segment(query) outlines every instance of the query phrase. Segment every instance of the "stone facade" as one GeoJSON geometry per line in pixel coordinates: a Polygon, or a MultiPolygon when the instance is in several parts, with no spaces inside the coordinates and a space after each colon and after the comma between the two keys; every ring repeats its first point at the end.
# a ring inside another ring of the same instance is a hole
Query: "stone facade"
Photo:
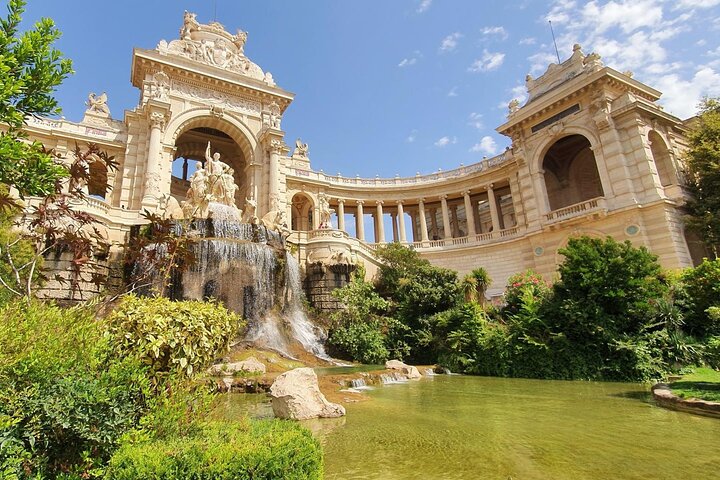
{"type": "MultiPolygon", "coordinates": [[[[283,114],[295,96],[276,85],[274,77],[244,56],[247,33],[229,34],[220,23],[200,24],[193,14],[186,13],[179,39],[160,42],[155,50],[134,49],[131,80],[141,93],[139,104],[119,121],[112,118],[106,104],[107,95],[91,95],[83,121],[29,118],[27,130],[31,137],[62,154],[69,154],[74,143],[95,142],[118,160],[121,169],[108,175],[112,191],[88,200],[87,209],[103,222],[116,251],[125,243],[130,227],[143,223],[142,210],[161,211],[170,203],[183,203],[189,186],[191,161],[203,161],[208,141],[234,173],[236,206],[242,210],[249,201],[256,205],[256,217],[284,216],[292,232],[287,241],[295,246],[302,265],[326,273],[363,262],[369,277],[376,273],[377,263],[372,254],[377,245],[395,240],[413,248],[434,263],[465,273],[482,265],[494,280],[488,294],[499,295],[509,275],[531,267],[551,279],[561,259],[558,252],[572,235],[610,236],[648,247],[666,268],[692,266],[704,253],[684,231],[681,208],[687,196],[683,184],[681,157],[685,144],[686,123],[667,113],[656,103],[661,93],[603,64],[596,54],[585,55],[577,45],[568,61],[552,64],[540,78],[527,77],[528,101],[522,106],[515,100],[509,105],[507,121],[496,130],[512,139],[512,147],[496,157],[448,171],[410,177],[368,178],[333,176],[312,170],[308,145],[297,139],[291,156],[281,128],[283,114]],[[369,214],[374,220],[374,235],[366,234],[364,220],[369,214]],[[347,235],[348,222],[355,222],[355,237],[347,235]]],[[[317,299],[326,299],[331,285],[323,285],[317,299]]]]}

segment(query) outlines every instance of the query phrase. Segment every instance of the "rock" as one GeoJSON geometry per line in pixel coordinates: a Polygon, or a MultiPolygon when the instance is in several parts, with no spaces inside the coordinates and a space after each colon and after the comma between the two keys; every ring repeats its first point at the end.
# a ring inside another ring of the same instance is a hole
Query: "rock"
{"type": "Polygon", "coordinates": [[[410,366],[398,360],[388,360],[385,365],[386,369],[395,370],[399,371],[404,374],[405,374],[408,379],[418,379],[423,377],[415,366],[410,366]]]}
{"type": "Polygon", "coordinates": [[[214,375],[232,375],[239,371],[243,371],[251,373],[266,373],[266,369],[265,365],[254,357],[250,357],[243,361],[231,363],[226,363],[214,365],[209,369],[209,374],[214,375]]]}
{"type": "Polygon", "coordinates": [[[298,368],[284,373],[277,377],[270,389],[270,394],[272,398],[272,406],[275,416],[279,418],[301,420],[321,417],[325,418],[340,417],[345,415],[345,407],[329,402],[319,390],[317,376],[311,368],[298,368]]]}

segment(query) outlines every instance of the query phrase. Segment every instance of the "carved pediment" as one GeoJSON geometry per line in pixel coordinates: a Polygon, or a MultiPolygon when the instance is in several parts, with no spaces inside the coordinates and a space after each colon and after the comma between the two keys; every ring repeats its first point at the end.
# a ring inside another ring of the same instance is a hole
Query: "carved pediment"
{"type": "Polygon", "coordinates": [[[174,55],[243,75],[263,82],[270,86],[276,85],[270,72],[265,72],[257,65],[248,59],[244,53],[244,46],[247,39],[247,33],[241,30],[234,35],[226,31],[222,24],[215,22],[204,24],[198,23],[193,13],[185,12],[183,25],[180,30],[180,39],[169,42],[162,40],[155,49],[162,55],[174,55]]]}
{"type": "Polygon", "coordinates": [[[554,63],[549,65],[545,73],[536,79],[529,75],[526,78],[526,85],[528,93],[528,103],[552,89],[584,73],[594,72],[602,68],[603,65],[598,54],[594,53],[584,55],[580,45],[575,44],[573,48],[573,53],[570,58],[559,64],[554,63]]]}

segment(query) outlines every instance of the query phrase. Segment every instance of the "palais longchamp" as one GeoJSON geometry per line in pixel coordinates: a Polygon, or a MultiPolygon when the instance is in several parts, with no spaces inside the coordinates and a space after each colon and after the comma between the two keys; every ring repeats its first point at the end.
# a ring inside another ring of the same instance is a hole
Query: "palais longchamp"
{"type": "MultiPolygon", "coordinates": [[[[610,237],[649,249],[665,268],[682,268],[700,262],[706,251],[683,224],[683,207],[687,194],[683,184],[682,154],[686,146],[687,122],[668,114],[656,103],[662,93],[604,64],[596,53],[585,54],[577,44],[568,60],[552,65],[539,78],[526,77],[527,101],[508,105],[507,121],[496,130],[513,141],[500,155],[473,164],[425,175],[367,178],[328,175],[311,167],[308,144],[285,138],[281,122],[295,95],[277,85],[272,76],[245,56],[246,32],[230,33],[219,23],[200,24],[192,13],[186,13],[178,40],[161,41],[154,50],[133,49],[131,83],[140,90],[140,103],[118,120],[111,116],[105,94],[89,96],[83,121],[30,117],[26,130],[30,137],[69,159],[76,144],[96,143],[120,165],[111,171],[100,158],[90,162],[84,209],[102,222],[102,232],[113,245],[107,261],[120,257],[132,231],[147,222],[144,211],[179,220],[188,214],[187,204],[197,206],[201,178],[218,163],[222,202],[245,221],[281,232],[300,263],[311,303],[321,304],[328,287],[342,284],[342,266],[363,264],[368,278],[378,270],[373,250],[387,242],[401,242],[434,264],[465,274],[479,266],[485,267],[493,281],[487,295],[499,296],[509,276],[531,268],[551,279],[563,257],[558,252],[572,236],[610,237]],[[366,216],[372,216],[373,232],[366,231],[366,216]]],[[[204,216],[220,215],[221,210],[206,210],[204,216]]]]}

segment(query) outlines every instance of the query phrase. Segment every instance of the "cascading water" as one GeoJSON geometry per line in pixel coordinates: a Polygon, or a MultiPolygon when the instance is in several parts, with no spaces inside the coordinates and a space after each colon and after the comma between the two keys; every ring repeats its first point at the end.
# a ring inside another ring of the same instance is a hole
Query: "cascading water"
{"type": "MultiPolygon", "coordinates": [[[[300,271],[297,260],[285,250],[283,240],[279,233],[257,225],[239,223],[229,215],[217,218],[195,219],[189,222],[177,222],[174,226],[174,234],[191,236],[195,239],[192,243],[195,262],[185,270],[176,272],[167,293],[173,299],[205,299],[214,298],[222,302],[228,309],[240,313],[248,322],[246,340],[262,347],[272,349],[290,357],[290,344],[295,340],[307,351],[324,360],[331,360],[322,346],[322,332],[310,322],[303,310],[300,271]]],[[[160,252],[165,245],[156,245],[156,249],[160,252]]],[[[223,211],[213,207],[214,212],[223,211]]]]}

